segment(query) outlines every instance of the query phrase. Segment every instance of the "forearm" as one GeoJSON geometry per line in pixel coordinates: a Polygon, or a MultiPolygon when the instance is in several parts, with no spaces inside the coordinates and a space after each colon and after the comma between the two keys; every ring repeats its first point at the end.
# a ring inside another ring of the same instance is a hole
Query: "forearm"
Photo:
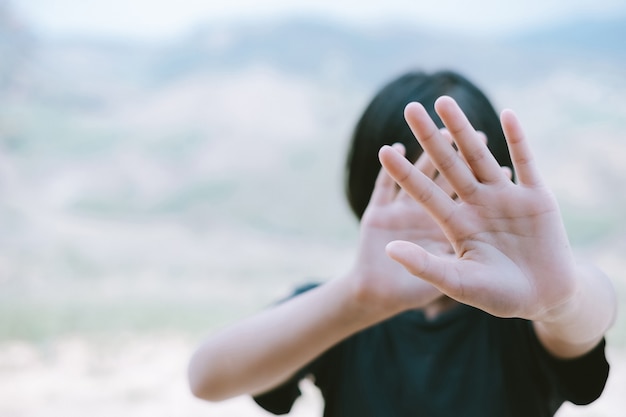
{"type": "Polygon", "coordinates": [[[617,314],[617,300],[615,291],[608,277],[602,272],[594,267],[586,265],[577,266],[578,284],[570,300],[549,314],[545,319],[533,322],[534,327],[540,341],[546,349],[556,357],[565,358],[572,358],[583,355],[594,348],[614,322],[617,314]]]}
{"type": "Polygon", "coordinates": [[[217,401],[245,393],[254,394],[265,391],[285,381],[303,366],[346,337],[372,324],[372,320],[367,320],[354,301],[350,279],[336,279],[236,324],[214,335],[201,345],[191,359],[188,372],[190,386],[195,396],[208,400],[217,401]]]}

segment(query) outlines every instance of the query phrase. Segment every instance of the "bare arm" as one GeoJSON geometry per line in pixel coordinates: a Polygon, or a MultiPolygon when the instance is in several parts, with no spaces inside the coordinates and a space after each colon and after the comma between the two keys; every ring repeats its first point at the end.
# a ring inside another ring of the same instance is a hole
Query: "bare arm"
{"type": "Polygon", "coordinates": [[[413,274],[431,283],[444,293],[457,300],[501,317],[519,317],[532,320],[540,341],[553,355],[566,358],[582,355],[594,347],[615,319],[617,305],[613,287],[604,274],[592,268],[579,266],[572,252],[555,197],[543,182],[519,123],[511,111],[504,111],[501,119],[518,179],[517,185],[510,181],[469,123],[462,111],[450,97],[443,97],[436,102],[436,110],[452,135],[461,155],[445,140],[422,106],[416,103],[408,105],[405,114],[410,126],[437,169],[448,181],[458,196],[455,201],[390,148],[381,149],[380,156],[383,166],[405,191],[424,206],[446,235],[456,254],[456,259],[443,258],[414,243],[397,241],[387,245],[388,254],[403,265],[413,274]]]}
{"type": "MultiPolygon", "coordinates": [[[[189,362],[188,377],[192,392],[200,398],[216,401],[242,394],[257,394],[273,388],[286,380],[301,368],[329,348],[352,334],[404,310],[422,307],[442,294],[432,285],[416,278],[385,254],[386,243],[396,239],[418,242],[436,253],[450,252],[450,246],[440,229],[419,204],[403,192],[398,190],[393,180],[382,169],[369,205],[362,219],[358,251],[353,267],[344,275],[259,314],[235,324],[208,338],[197,350],[189,362]]],[[[416,161],[416,168],[430,177],[435,175],[435,169],[425,156],[416,161]]]]}
{"type": "Polygon", "coordinates": [[[338,279],[318,287],[225,329],[206,340],[198,349],[189,362],[188,374],[191,390],[198,397],[213,401],[217,401],[245,393],[256,394],[267,390],[286,380],[305,364],[342,339],[370,324],[364,318],[362,312],[350,298],[349,279],[338,279]]]}

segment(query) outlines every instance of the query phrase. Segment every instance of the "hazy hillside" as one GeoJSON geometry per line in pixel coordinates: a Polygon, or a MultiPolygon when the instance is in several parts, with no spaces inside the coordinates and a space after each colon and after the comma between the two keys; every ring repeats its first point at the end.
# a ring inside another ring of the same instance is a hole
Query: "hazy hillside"
{"type": "MultiPolygon", "coordinates": [[[[612,375],[603,398],[589,408],[559,410],[559,417],[587,415],[614,416],[624,409],[626,322],[626,193],[626,96],[624,18],[609,22],[577,22],[505,39],[460,38],[403,26],[356,31],[333,22],[303,18],[273,22],[208,24],[166,44],[124,43],[107,39],[50,39],[35,35],[0,1],[0,390],[0,416],[153,416],[260,415],[248,397],[218,404],[193,402],[183,373],[190,353],[203,335],[274,302],[303,281],[328,279],[344,272],[352,260],[358,226],[344,204],[342,179],[345,148],[352,126],[363,107],[384,81],[409,68],[455,68],[477,81],[499,107],[513,107],[524,122],[545,176],[557,194],[575,250],[597,263],[613,278],[621,300],[620,317],[609,335],[612,375]]],[[[311,387],[305,387],[306,397],[294,407],[294,417],[319,415],[321,406],[311,387]]]]}
{"type": "Polygon", "coordinates": [[[497,104],[515,108],[527,125],[548,176],[562,202],[575,245],[597,252],[609,241],[613,252],[622,247],[626,201],[619,189],[626,178],[623,133],[626,122],[623,44],[606,42],[616,32],[586,30],[588,43],[582,44],[567,26],[511,39],[460,39],[439,33],[426,34],[418,28],[386,27],[359,32],[328,21],[302,19],[260,23],[207,25],[167,44],[126,44],[103,39],[35,39],[22,27],[15,32],[12,18],[5,9],[2,19],[3,44],[15,59],[1,62],[6,92],[0,100],[0,216],[0,269],[4,315],[0,322],[0,337],[40,337],[72,330],[135,328],[203,329],[220,320],[225,311],[253,309],[269,301],[303,275],[326,277],[348,262],[357,229],[343,202],[341,177],[346,139],[359,112],[380,84],[406,68],[455,68],[482,84],[497,104]],[[237,289],[244,282],[252,291],[237,304],[215,288],[237,289]],[[17,48],[15,39],[27,39],[28,48],[17,48]],[[102,299],[99,290],[113,295],[102,299]]]}
{"type": "Polygon", "coordinates": [[[543,70],[572,64],[572,60],[588,69],[594,66],[583,58],[591,54],[602,63],[624,64],[626,56],[625,16],[609,21],[581,21],[559,27],[551,27],[520,35],[496,39],[466,37],[462,38],[405,26],[386,26],[360,31],[339,26],[330,21],[315,20],[305,17],[295,20],[249,24],[237,24],[207,25],[199,28],[186,39],[174,44],[160,63],[165,75],[173,75],[196,70],[229,70],[260,63],[272,66],[286,72],[317,78],[336,79],[346,82],[371,84],[385,79],[392,73],[411,67],[437,68],[443,66],[463,67],[467,71],[480,74],[487,79],[504,80],[527,75],[529,69],[539,67],[543,70]]]}
{"type": "MultiPolygon", "coordinates": [[[[33,42],[32,36],[28,31],[12,13],[4,1],[0,1],[0,95],[6,94],[8,89],[12,86],[20,83],[20,73],[23,69],[26,62],[32,52],[33,42]]],[[[0,97],[0,103],[2,103],[2,97],[0,97]]]]}
{"type": "Polygon", "coordinates": [[[626,60],[626,16],[617,16],[612,19],[599,20],[591,19],[578,19],[557,27],[540,28],[535,31],[519,36],[513,39],[517,45],[521,45],[554,51],[566,56],[571,55],[579,58],[585,55],[591,55],[599,59],[624,64],[626,60]]]}

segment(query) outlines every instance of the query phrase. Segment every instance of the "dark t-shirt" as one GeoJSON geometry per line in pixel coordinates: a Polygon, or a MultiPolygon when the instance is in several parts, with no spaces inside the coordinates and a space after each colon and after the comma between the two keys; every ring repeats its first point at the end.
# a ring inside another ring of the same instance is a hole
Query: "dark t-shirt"
{"type": "MultiPolygon", "coordinates": [[[[298,382],[310,375],[321,391],[325,404],[324,417],[420,417],[537,417],[552,416],[564,401],[585,405],[597,399],[604,389],[609,369],[604,352],[604,341],[585,356],[571,360],[558,360],[547,353],[536,338],[531,322],[520,319],[501,319],[469,306],[460,305],[430,321],[420,311],[408,311],[364,330],[344,340],[304,367],[292,378],[280,386],[254,398],[257,403],[274,414],[287,414],[300,393],[298,382]]],[[[297,290],[296,295],[314,287],[310,285],[297,290]]]]}

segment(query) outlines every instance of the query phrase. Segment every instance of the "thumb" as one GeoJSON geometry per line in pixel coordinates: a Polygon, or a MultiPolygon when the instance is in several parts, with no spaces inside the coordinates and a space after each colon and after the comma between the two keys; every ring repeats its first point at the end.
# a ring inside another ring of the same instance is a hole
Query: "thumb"
{"type": "Polygon", "coordinates": [[[393,241],[387,244],[386,249],[387,255],[404,266],[409,273],[429,282],[439,288],[447,286],[445,284],[451,277],[446,276],[446,272],[454,269],[448,267],[449,260],[433,255],[417,244],[405,241],[393,241]]]}

